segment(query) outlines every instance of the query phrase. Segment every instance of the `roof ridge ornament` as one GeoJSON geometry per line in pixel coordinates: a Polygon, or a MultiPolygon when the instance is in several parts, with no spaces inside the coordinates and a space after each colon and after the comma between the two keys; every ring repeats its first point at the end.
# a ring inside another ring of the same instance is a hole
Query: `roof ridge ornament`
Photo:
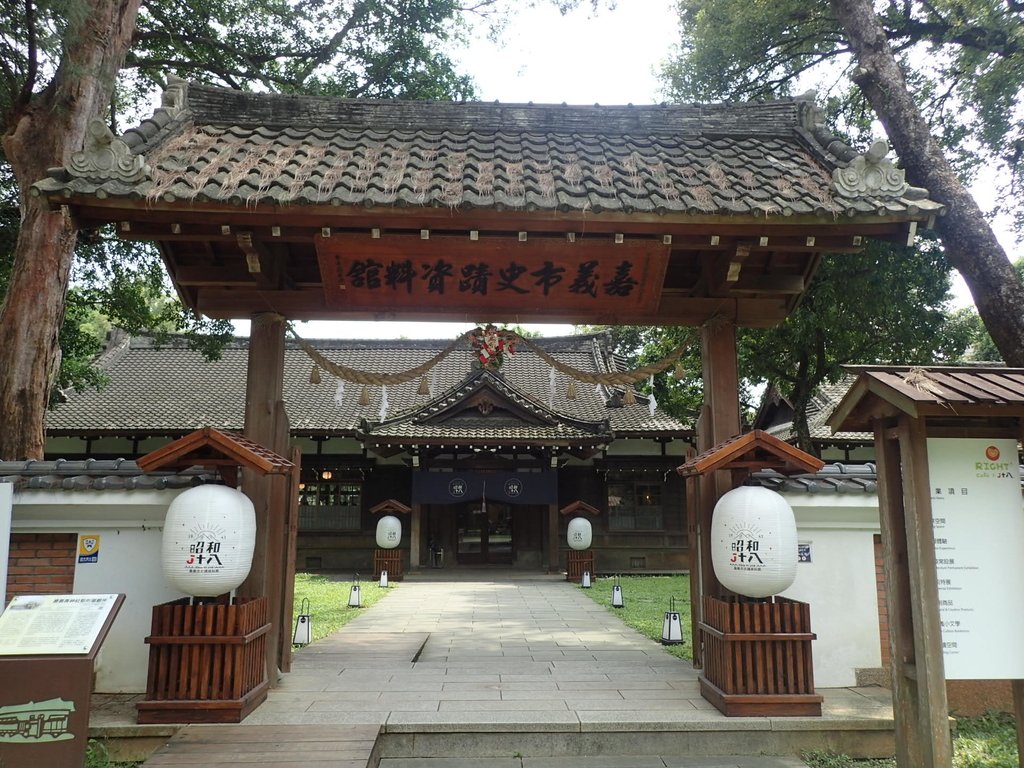
{"type": "Polygon", "coordinates": [[[100,180],[111,180],[129,183],[140,181],[147,178],[150,170],[142,154],[133,155],[127,143],[115,136],[103,120],[96,118],[89,123],[84,148],[73,154],[68,166],[72,176],[100,180]]]}
{"type": "Polygon", "coordinates": [[[873,143],[867,152],[852,159],[846,168],[836,168],[832,175],[832,189],[842,197],[853,198],[865,195],[876,195],[882,197],[901,198],[909,187],[905,178],[905,170],[896,167],[894,163],[885,157],[889,151],[889,144],[882,139],[873,143]]]}
{"type": "Polygon", "coordinates": [[[173,75],[168,75],[167,80],[167,84],[161,95],[161,107],[166,110],[169,116],[173,118],[186,107],[186,92],[188,83],[186,80],[173,75]]]}

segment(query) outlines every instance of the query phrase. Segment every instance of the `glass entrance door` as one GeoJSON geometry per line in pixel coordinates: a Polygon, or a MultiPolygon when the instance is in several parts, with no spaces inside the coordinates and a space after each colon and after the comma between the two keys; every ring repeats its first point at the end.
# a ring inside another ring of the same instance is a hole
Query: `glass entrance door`
{"type": "Polygon", "coordinates": [[[463,564],[509,564],[513,562],[514,548],[512,515],[510,505],[475,502],[461,507],[457,514],[457,562],[463,564]]]}

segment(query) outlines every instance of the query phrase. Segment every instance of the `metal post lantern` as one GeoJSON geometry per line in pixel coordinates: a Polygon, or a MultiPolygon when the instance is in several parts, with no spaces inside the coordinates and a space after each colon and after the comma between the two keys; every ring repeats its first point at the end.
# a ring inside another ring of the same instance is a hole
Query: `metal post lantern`
{"type": "Polygon", "coordinates": [[[623,595],[621,586],[617,577],[612,589],[611,606],[615,608],[620,608],[624,607],[623,595]]]}
{"type": "Polygon", "coordinates": [[[583,588],[588,589],[592,587],[591,578],[591,574],[589,570],[585,570],[582,575],[581,586],[583,588]]]}
{"type": "Polygon", "coordinates": [[[354,582],[351,587],[348,602],[348,607],[353,608],[361,608],[361,597],[359,579],[359,575],[355,573],[354,582]]]}
{"type": "Polygon", "coordinates": [[[665,613],[661,638],[662,645],[679,644],[684,642],[682,634],[680,615],[675,606],[675,598],[671,596],[670,601],[669,610],[665,613]]]}
{"type": "Polygon", "coordinates": [[[312,627],[309,598],[304,598],[300,604],[300,611],[297,617],[293,634],[293,645],[300,646],[304,646],[311,643],[312,633],[312,627]]]}

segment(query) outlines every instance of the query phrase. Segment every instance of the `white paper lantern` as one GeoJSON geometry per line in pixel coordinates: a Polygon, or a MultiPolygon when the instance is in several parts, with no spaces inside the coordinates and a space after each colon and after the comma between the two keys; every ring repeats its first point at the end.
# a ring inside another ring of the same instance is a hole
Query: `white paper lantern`
{"type": "Polygon", "coordinates": [[[396,516],[388,515],[383,517],[378,521],[376,529],[376,542],[378,547],[384,549],[392,549],[396,547],[400,544],[401,540],[402,527],[401,522],[396,516]]]}
{"type": "Polygon", "coordinates": [[[784,498],[771,490],[757,486],[744,486],[729,491],[720,498],[714,509],[711,527],[711,548],[713,569],[717,578],[724,587],[740,595],[758,598],[779,594],[795,581],[797,560],[797,531],[793,511],[784,498]]]}
{"type": "Polygon", "coordinates": [[[162,561],[164,574],[169,583],[183,592],[195,596],[217,596],[237,588],[249,574],[255,546],[256,523],[254,505],[244,494],[235,489],[218,485],[203,485],[186,490],[171,502],[165,520],[162,541],[162,561]]]}
{"type": "Polygon", "coordinates": [[[575,517],[568,523],[567,532],[567,539],[569,547],[574,550],[585,550],[591,547],[592,541],[592,524],[585,518],[579,517],[575,517]]]}

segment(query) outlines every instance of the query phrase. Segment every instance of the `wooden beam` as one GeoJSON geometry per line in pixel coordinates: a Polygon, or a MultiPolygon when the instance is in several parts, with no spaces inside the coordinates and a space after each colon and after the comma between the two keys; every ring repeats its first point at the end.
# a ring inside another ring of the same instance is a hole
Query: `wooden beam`
{"type": "Polygon", "coordinates": [[[548,522],[547,530],[548,558],[548,573],[556,573],[560,572],[559,551],[559,509],[557,504],[549,504],[547,512],[548,522]]]}
{"type": "Polygon", "coordinates": [[[409,535],[410,539],[410,570],[414,570],[419,569],[421,565],[422,529],[422,505],[417,502],[413,502],[411,506],[410,531],[409,535]]]}
{"type": "MultiPolygon", "coordinates": [[[[214,319],[230,319],[248,315],[255,306],[269,307],[292,320],[386,320],[475,322],[479,321],[479,310],[462,308],[449,302],[429,307],[395,305],[369,310],[349,310],[342,306],[329,306],[319,289],[300,290],[262,291],[252,288],[229,289],[216,287],[199,287],[193,309],[214,319]]],[[[581,312],[569,312],[550,306],[519,314],[510,312],[503,316],[490,316],[494,322],[519,322],[528,317],[533,322],[572,323],[688,325],[699,326],[712,317],[723,316],[744,327],[768,327],[783,321],[788,314],[791,297],[742,299],[736,298],[672,298],[661,300],[658,310],[652,313],[610,312],[597,316],[581,312]]]]}

